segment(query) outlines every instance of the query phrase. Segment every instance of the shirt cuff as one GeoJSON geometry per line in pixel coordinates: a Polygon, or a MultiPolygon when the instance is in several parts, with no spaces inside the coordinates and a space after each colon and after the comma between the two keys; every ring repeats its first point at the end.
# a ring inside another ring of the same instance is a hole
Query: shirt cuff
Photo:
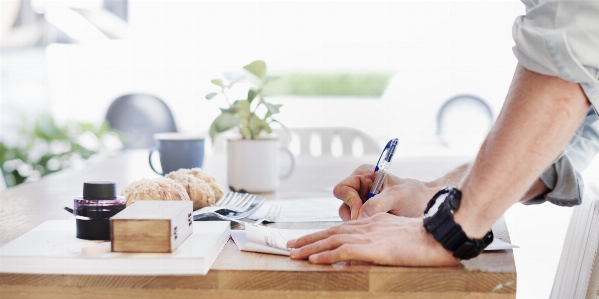
{"type": "Polygon", "coordinates": [[[579,205],[582,201],[582,196],[584,188],[584,182],[579,172],[574,167],[573,163],[567,155],[562,155],[555,163],[551,165],[541,174],[540,178],[549,189],[546,193],[539,195],[528,201],[524,202],[524,204],[539,204],[547,201],[560,206],[573,207],[571,206],[579,205]]]}

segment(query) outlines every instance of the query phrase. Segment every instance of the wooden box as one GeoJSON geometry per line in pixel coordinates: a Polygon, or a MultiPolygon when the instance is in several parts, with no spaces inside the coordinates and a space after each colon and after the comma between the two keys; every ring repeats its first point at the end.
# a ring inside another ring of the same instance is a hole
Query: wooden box
{"type": "Polygon", "coordinates": [[[138,253],[142,252],[153,253],[167,253],[172,252],[193,232],[192,209],[192,201],[138,201],[114,216],[110,219],[111,237],[111,250],[114,252],[123,252],[138,253]]]}

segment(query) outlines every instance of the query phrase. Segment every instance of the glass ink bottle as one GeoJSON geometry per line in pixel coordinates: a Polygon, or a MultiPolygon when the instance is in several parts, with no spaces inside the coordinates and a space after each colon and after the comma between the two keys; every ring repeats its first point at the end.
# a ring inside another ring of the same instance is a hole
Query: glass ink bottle
{"type": "Polygon", "coordinates": [[[83,196],[74,198],[74,208],[73,213],[76,218],[76,237],[81,239],[94,240],[110,240],[110,226],[109,219],[121,211],[126,207],[126,201],[124,197],[120,196],[116,196],[116,183],[108,181],[92,181],[84,183],[83,190],[83,196]]]}

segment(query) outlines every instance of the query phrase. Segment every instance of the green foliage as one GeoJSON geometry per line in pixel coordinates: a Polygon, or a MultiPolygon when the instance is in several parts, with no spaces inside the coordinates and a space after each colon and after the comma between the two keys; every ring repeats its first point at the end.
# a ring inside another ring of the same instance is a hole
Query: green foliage
{"type": "Polygon", "coordinates": [[[226,79],[214,79],[210,82],[221,88],[220,92],[214,92],[208,93],[205,97],[208,101],[220,96],[224,97],[227,101],[228,107],[220,109],[222,113],[212,122],[209,132],[210,136],[213,141],[216,135],[234,128],[238,129],[244,139],[257,139],[261,132],[272,133],[270,125],[273,122],[279,122],[272,117],[279,113],[282,105],[278,104],[272,104],[266,101],[264,97],[264,87],[270,82],[279,77],[267,76],[267,68],[264,61],[259,60],[242,67],[247,73],[243,76],[236,77],[227,81],[226,79]],[[228,96],[230,89],[237,83],[242,81],[250,83],[253,85],[248,91],[246,99],[238,99],[231,103],[228,96]],[[264,112],[259,112],[261,107],[265,107],[264,112]]]}
{"type": "Polygon", "coordinates": [[[14,186],[29,180],[34,180],[38,178],[74,165],[99,154],[103,154],[112,149],[119,148],[122,144],[120,135],[112,130],[106,121],[100,127],[87,123],[72,123],[62,126],[57,125],[52,117],[45,115],[40,115],[32,121],[23,118],[18,140],[15,145],[10,145],[0,142],[0,166],[8,187],[14,186]]]}
{"type": "Polygon", "coordinates": [[[285,74],[282,79],[272,83],[264,91],[270,95],[293,95],[314,96],[318,95],[329,96],[363,96],[380,97],[382,94],[391,75],[388,73],[302,73],[298,72],[285,74]]]}

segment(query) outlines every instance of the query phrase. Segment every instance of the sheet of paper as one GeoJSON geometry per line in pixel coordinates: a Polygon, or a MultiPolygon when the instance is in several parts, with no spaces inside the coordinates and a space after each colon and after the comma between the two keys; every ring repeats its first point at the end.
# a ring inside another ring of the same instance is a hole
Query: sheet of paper
{"type": "MultiPolygon", "coordinates": [[[[246,251],[266,253],[282,255],[288,255],[292,251],[287,248],[287,241],[320,231],[319,229],[281,229],[262,226],[246,225],[245,230],[231,230],[231,236],[239,250],[246,251]]],[[[504,250],[508,249],[519,248],[518,246],[504,242],[498,239],[494,239],[492,243],[484,251],[504,250]]]]}
{"type": "Polygon", "coordinates": [[[288,240],[295,239],[305,235],[319,231],[319,229],[305,230],[280,229],[261,226],[246,225],[245,230],[237,230],[231,231],[231,235],[238,248],[243,251],[248,251],[284,255],[289,255],[290,251],[286,246],[288,240]]]}
{"type": "Polygon", "coordinates": [[[342,221],[338,214],[338,209],[342,202],[334,197],[326,197],[324,198],[288,199],[284,200],[267,200],[261,208],[248,218],[253,220],[265,218],[271,206],[276,205],[282,205],[282,209],[281,216],[277,222],[303,222],[336,221],[342,221]]]}
{"type": "MultiPolygon", "coordinates": [[[[321,230],[318,229],[304,230],[279,229],[261,226],[247,225],[245,230],[237,230],[231,231],[231,236],[240,250],[244,251],[257,252],[281,255],[289,255],[290,251],[286,246],[287,240],[295,239],[321,230]]],[[[508,250],[507,249],[519,248],[518,246],[504,242],[498,239],[495,239],[484,251],[508,250]]]]}
{"type": "Polygon", "coordinates": [[[508,243],[496,238],[494,238],[493,242],[484,250],[487,251],[506,250],[508,249],[519,248],[519,246],[508,243]]]}

